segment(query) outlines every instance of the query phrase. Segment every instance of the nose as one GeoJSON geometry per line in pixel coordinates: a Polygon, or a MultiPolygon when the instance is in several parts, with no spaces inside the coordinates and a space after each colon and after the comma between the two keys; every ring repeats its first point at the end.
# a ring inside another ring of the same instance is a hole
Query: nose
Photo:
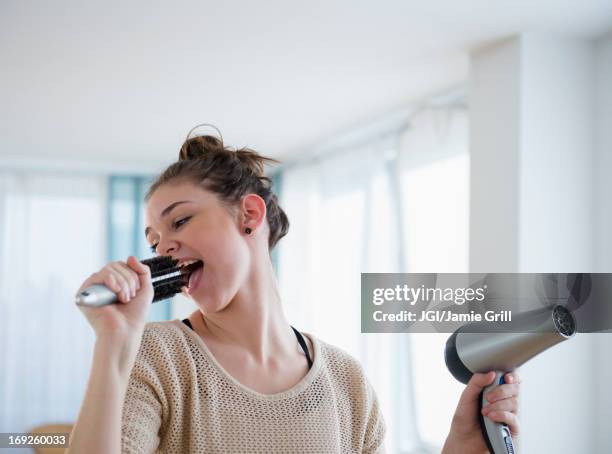
{"type": "Polygon", "coordinates": [[[157,248],[159,252],[163,255],[171,255],[170,253],[171,251],[175,252],[178,249],[176,241],[170,241],[166,242],[162,240],[160,240],[160,241],[157,248]]]}

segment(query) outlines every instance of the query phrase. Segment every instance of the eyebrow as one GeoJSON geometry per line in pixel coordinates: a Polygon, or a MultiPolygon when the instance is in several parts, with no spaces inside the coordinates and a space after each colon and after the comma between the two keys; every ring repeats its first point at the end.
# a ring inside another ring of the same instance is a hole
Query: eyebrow
{"type": "MultiPolygon", "coordinates": [[[[166,216],[177,206],[184,203],[192,203],[194,202],[187,200],[183,200],[185,201],[178,201],[173,203],[163,210],[161,214],[161,218],[163,218],[166,216]]],[[[145,237],[146,237],[151,229],[151,227],[146,227],[145,232],[144,230],[145,237]]]]}

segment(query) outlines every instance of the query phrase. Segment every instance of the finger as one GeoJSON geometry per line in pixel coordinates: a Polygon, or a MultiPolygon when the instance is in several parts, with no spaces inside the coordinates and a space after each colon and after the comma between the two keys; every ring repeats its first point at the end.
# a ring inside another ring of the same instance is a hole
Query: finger
{"type": "Polygon", "coordinates": [[[150,279],[150,271],[151,271],[149,266],[145,265],[141,262],[134,256],[129,256],[127,264],[132,268],[137,275],[139,282],[139,286],[145,286],[150,279]]]}
{"type": "MultiPolygon", "coordinates": [[[[140,288],[140,281],[139,276],[127,263],[123,262],[117,262],[125,274],[127,273],[131,296],[134,297],[140,288]]],[[[129,256],[128,259],[129,261],[129,256]]]]}
{"type": "Polygon", "coordinates": [[[129,300],[125,291],[123,281],[113,272],[112,272],[106,276],[104,280],[104,284],[111,289],[117,294],[117,298],[119,302],[123,303],[127,303],[129,300]]]}
{"type": "Polygon", "coordinates": [[[509,427],[513,437],[518,436],[519,432],[519,421],[517,415],[511,412],[507,411],[493,411],[488,414],[487,417],[496,422],[507,424],[509,427]]]}
{"type": "Polygon", "coordinates": [[[504,378],[504,382],[512,384],[512,383],[516,384],[520,384],[521,380],[519,375],[517,371],[512,371],[514,372],[507,373],[504,378]]]}
{"type": "Polygon", "coordinates": [[[135,290],[135,286],[133,282],[134,277],[131,275],[129,270],[118,262],[113,262],[108,265],[115,273],[119,279],[122,287],[125,298],[129,300],[135,290]]]}
{"type": "Polygon", "coordinates": [[[482,413],[485,415],[493,411],[509,411],[516,414],[518,413],[518,399],[515,397],[507,399],[504,399],[494,403],[486,405],[482,410],[482,413]]]}
{"type": "Polygon", "coordinates": [[[127,291],[128,285],[125,277],[122,273],[115,269],[115,267],[110,264],[107,264],[104,270],[99,273],[104,275],[104,283],[111,288],[117,293],[117,297],[120,302],[127,302],[127,291]]]}
{"type": "Polygon", "coordinates": [[[503,399],[505,399],[519,395],[520,385],[516,384],[504,384],[497,386],[491,391],[485,394],[486,400],[490,403],[503,399]]]}
{"type": "Polygon", "coordinates": [[[104,280],[104,284],[111,289],[116,292],[120,292],[123,288],[114,273],[110,273],[105,276],[104,280]]]}
{"type": "Polygon", "coordinates": [[[140,275],[141,270],[140,267],[143,266],[134,256],[129,256],[125,265],[126,269],[130,272],[130,274],[133,278],[136,290],[139,290],[141,288],[140,275]]]}
{"type": "Polygon", "coordinates": [[[462,393],[460,398],[460,402],[468,402],[472,401],[477,400],[483,388],[488,385],[493,381],[495,376],[495,372],[490,372],[485,374],[481,373],[475,373],[471,378],[464,389],[462,393]]]}

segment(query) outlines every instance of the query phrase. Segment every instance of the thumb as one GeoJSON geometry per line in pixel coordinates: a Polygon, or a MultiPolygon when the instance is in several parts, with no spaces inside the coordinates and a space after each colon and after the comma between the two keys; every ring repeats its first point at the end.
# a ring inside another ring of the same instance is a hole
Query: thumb
{"type": "Polygon", "coordinates": [[[488,385],[491,384],[495,377],[495,371],[491,371],[485,374],[483,373],[474,373],[461,395],[460,400],[461,403],[465,403],[470,402],[477,400],[483,388],[488,385]]]}

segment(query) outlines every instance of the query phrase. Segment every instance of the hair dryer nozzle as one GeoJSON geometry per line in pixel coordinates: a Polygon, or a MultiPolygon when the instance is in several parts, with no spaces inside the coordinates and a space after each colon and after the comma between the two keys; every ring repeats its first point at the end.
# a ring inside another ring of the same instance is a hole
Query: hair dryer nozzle
{"type": "Polygon", "coordinates": [[[565,307],[560,305],[556,305],[553,309],[552,317],[554,325],[555,325],[559,333],[567,338],[571,337],[575,334],[576,330],[576,325],[575,320],[573,316],[569,310],[565,307]]]}

